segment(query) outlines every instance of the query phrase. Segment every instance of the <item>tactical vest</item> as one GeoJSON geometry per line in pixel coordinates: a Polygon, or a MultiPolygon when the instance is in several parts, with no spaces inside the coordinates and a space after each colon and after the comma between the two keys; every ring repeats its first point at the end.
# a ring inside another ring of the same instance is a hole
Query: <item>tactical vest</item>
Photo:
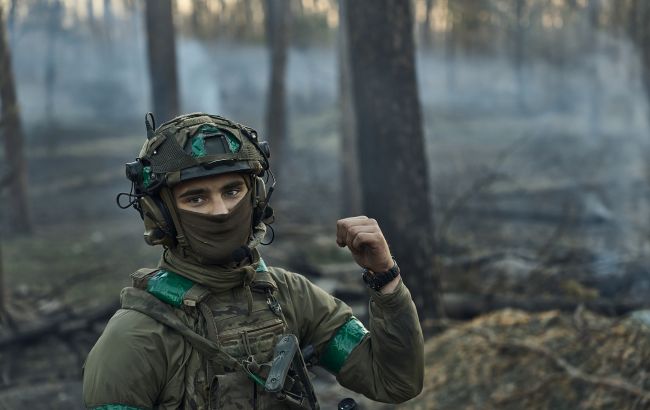
{"type": "Polygon", "coordinates": [[[122,290],[122,308],[139,311],[176,330],[195,348],[190,351],[185,367],[183,408],[202,410],[227,408],[256,409],[279,409],[296,408],[291,402],[279,400],[277,395],[265,391],[263,386],[272,362],[274,349],[281,336],[287,333],[287,325],[274,294],[277,289],[264,263],[260,263],[255,281],[251,283],[252,305],[249,304],[243,288],[237,288],[215,295],[206,288],[172,272],[164,270],[142,269],[132,274],[133,287],[122,290]]]}

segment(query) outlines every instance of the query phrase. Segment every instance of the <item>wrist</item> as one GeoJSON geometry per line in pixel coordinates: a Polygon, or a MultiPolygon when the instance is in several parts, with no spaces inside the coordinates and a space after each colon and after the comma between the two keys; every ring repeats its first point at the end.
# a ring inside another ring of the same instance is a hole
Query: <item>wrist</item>
{"type": "Polygon", "coordinates": [[[368,269],[363,269],[363,279],[367,286],[377,291],[381,291],[384,287],[391,283],[395,285],[400,281],[398,280],[396,281],[400,274],[399,266],[393,257],[392,263],[389,269],[382,271],[372,271],[368,269]]]}
{"type": "Polygon", "coordinates": [[[372,274],[385,272],[393,268],[395,264],[395,260],[391,257],[383,262],[382,264],[379,264],[368,269],[372,274]]]}
{"type": "Polygon", "coordinates": [[[400,282],[400,275],[396,276],[391,282],[388,283],[379,290],[379,292],[383,295],[389,294],[393,293],[399,284],[400,282]]]}

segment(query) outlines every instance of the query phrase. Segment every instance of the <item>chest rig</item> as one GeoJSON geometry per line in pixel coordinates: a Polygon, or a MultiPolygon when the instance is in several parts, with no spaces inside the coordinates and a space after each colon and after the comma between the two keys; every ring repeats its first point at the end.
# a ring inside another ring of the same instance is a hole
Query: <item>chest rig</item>
{"type": "MultiPolygon", "coordinates": [[[[288,395],[279,389],[275,392],[267,391],[271,379],[276,380],[280,363],[286,352],[277,350],[284,344],[278,342],[296,338],[288,333],[281,307],[274,295],[277,286],[262,262],[250,287],[252,303],[241,287],[217,294],[212,293],[208,289],[172,272],[164,270],[141,269],[132,274],[133,288],[125,288],[122,293],[122,307],[139,311],[176,330],[194,347],[186,360],[185,370],[184,409],[211,409],[230,408],[275,409],[318,408],[318,404],[310,405],[307,396],[315,398],[309,379],[298,383],[305,394],[302,400],[292,400],[291,385],[287,385],[288,395]]],[[[286,370],[280,378],[286,377],[286,370]]]]}

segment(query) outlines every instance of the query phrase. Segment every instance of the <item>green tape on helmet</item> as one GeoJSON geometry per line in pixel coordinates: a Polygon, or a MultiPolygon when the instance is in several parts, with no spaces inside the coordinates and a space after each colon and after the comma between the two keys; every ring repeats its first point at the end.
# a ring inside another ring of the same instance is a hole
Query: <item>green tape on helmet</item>
{"type": "Polygon", "coordinates": [[[240,152],[239,151],[241,147],[241,143],[235,139],[235,138],[228,134],[226,134],[226,138],[231,152],[234,153],[240,152]]]}
{"type": "Polygon", "coordinates": [[[150,187],[151,182],[151,168],[150,166],[146,166],[144,167],[143,168],[142,176],[143,186],[146,188],[150,187]]]}
{"type": "Polygon", "coordinates": [[[204,135],[202,134],[197,134],[192,140],[191,146],[192,154],[194,157],[199,158],[204,157],[206,154],[204,135]]]}
{"type": "Polygon", "coordinates": [[[191,153],[193,157],[200,158],[210,154],[216,154],[229,152],[235,154],[240,151],[242,144],[232,133],[231,131],[208,124],[200,127],[197,131],[195,136],[191,140],[191,153]],[[222,143],[217,143],[218,150],[221,150],[213,153],[215,146],[211,144],[211,149],[205,141],[212,138],[222,143]]]}

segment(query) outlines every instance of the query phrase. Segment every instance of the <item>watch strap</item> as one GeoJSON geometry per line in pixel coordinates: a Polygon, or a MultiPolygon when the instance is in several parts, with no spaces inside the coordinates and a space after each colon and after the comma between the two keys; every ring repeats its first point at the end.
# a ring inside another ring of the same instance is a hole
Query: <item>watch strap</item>
{"type": "Polygon", "coordinates": [[[394,279],[400,274],[400,270],[398,265],[394,257],[393,258],[394,263],[392,268],[384,272],[373,272],[366,268],[363,269],[363,273],[362,277],[367,286],[372,289],[378,291],[394,279]]]}

